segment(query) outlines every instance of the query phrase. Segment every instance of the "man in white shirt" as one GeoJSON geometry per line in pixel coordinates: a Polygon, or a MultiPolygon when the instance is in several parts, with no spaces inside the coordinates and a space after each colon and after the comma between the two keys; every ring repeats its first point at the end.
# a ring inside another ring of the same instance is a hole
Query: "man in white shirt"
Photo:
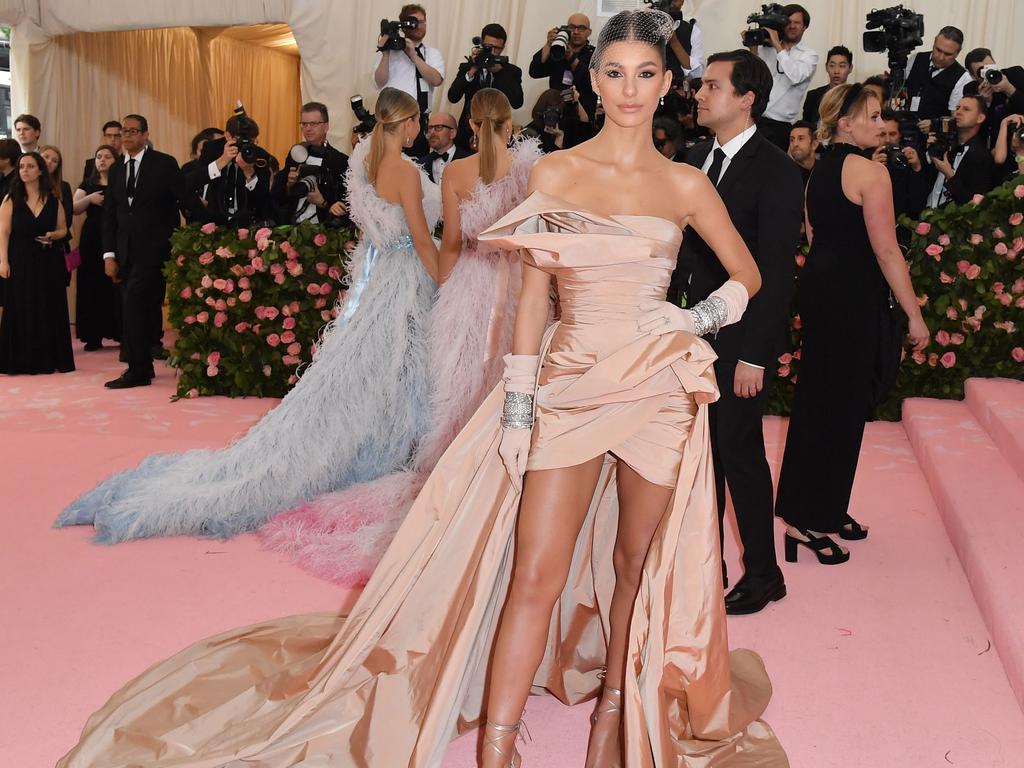
{"type": "Polygon", "coordinates": [[[771,44],[750,49],[768,65],[773,77],[773,85],[767,108],[758,122],[758,127],[766,138],[785,152],[788,148],[790,128],[800,114],[807,90],[814,76],[818,61],[818,53],[802,44],[802,38],[811,21],[808,11],[799,4],[784,5],[783,12],[789,17],[789,22],[782,33],[770,28],[766,28],[771,44]]]}
{"type": "Polygon", "coordinates": [[[454,116],[445,112],[438,112],[430,115],[426,131],[427,141],[431,151],[427,154],[417,158],[417,162],[423,167],[431,181],[440,185],[446,165],[455,160],[470,156],[470,151],[458,147],[455,142],[458,124],[454,116]]]}
{"type": "MultiPolygon", "coordinates": [[[[388,50],[378,51],[373,76],[376,88],[392,87],[405,91],[418,100],[424,125],[432,103],[434,90],[443,83],[445,71],[445,63],[440,51],[423,43],[427,30],[425,9],[419,4],[408,4],[403,6],[399,14],[399,21],[404,22],[415,20],[415,28],[405,28],[405,46],[403,50],[388,50]]],[[[416,157],[428,151],[425,136],[421,133],[409,153],[416,157]]],[[[388,35],[381,35],[378,40],[378,48],[382,48],[388,40],[388,35]]]]}
{"type": "Polygon", "coordinates": [[[670,38],[667,53],[667,68],[671,70],[675,76],[682,76],[692,79],[701,77],[704,66],[704,46],[702,32],[695,19],[687,22],[682,15],[682,10],[685,0],[671,0],[669,12],[675,22],[675,34],[670,38]]]}
{"type": "Polygon", "coordinates": [[[905,88],[909,101],[908,108],[922,120],[951,115],[960,103],[965,87],[971,80],[970,73],[955,60],[962,48],[964,39],[963,32],[954,26],[942,27],[936,36],[930,53],[916,52],[909,58],[905,88]]]}

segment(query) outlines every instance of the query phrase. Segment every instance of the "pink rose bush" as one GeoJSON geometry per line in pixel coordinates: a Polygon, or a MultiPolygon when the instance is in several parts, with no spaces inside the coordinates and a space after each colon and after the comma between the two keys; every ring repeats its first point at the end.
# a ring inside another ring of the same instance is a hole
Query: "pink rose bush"
{"type": "Polygon", "coordinates": [[[177,398],[213,395],[282,397],[297,380],[296,370],[312,360],[315,342],[323,328],[335,315],[334,306],[344,294],[343,284],[349,257],[343,246],[358,237],[354,229],[331,230],[306,222],[294,227],[232,229],[207,225],[181,228],[172,236],[172,258],[164,269],[168,285],[170,323],[180,332],[169,362],[178,369],[177,398]]]}

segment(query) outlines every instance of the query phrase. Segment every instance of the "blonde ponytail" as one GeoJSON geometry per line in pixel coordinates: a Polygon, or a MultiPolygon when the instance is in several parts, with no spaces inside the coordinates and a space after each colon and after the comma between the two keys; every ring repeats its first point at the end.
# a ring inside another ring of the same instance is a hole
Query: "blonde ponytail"
{"type": "Polygon", "coordinates": [[[393,134],[404,121],[417,116],[419,112],[418,101],[407,93],[392,87],[385,87],[379,94],[374,111],[376,122],[370,137],[370,147],[367,157],[367,177],[371,184],[375,184],[380,165],[384,157],[385,143],[385,134],[393,134]]]}
{"type": "Polygon", "coordinates": [[[499,90],[492,88],[482,88],[472,99],[470,110],[472,122],[477,129],[480,176],[483,183],[490,183],[494,180],[497,170],[496,149],[505,146],[504,128],[511,119],[512,111],[508,98],[499,90]]]}
{"type": "Polygon", "coordinates": [[[854,116],[860,111],[867,111],[869,98],[876,98],[876,94],[859,83],[845,83],[829,89],[822,98],[819,108],[820,121],[817,133],[819,140],[827,142],[834,138],[838,129],[838,123],[841,118],[854,116]]]}

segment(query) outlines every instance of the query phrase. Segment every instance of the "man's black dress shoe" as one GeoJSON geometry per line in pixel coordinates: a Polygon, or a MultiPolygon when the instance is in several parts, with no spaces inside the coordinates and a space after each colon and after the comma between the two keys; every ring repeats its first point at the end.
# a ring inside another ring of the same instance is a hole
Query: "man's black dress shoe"
{"type": "Polygon", "coordinates": [[[90,352],[99,350],[103,347],[101,342],[87,342],[84,346],[84,351],[90,352]]]}
{"type": "Polygon", "coordinates": [[[725,596],[726,613],[730,615],[744,615],[758,612],[768,605],[771,601],[777,601],[785,597],[787,593],[783,578],[768,582],[755,581],[744,578],[725,596]]]}
{"type": "Polygon", "coordinates": [[[104,386],[110,389],[121,389],[151,385],[152,375],[139,374],[131,371],[125,371],[119,378],[106,382],[104,386]]]}
{"type": "Polygon", "coordinates": [[[125,363],[129,362],[128,358],[128,354],[123,344],[120,349],[119,356],[119,362],[125,363]]]}

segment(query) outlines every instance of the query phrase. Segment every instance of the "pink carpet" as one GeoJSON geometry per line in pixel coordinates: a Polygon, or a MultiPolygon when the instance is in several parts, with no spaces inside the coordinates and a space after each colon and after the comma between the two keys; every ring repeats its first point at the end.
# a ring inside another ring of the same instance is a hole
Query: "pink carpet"
{"type": "MultiPolygon", "coordinates": [[[[349,607],[356,595],[322,582],[259,547],[253,535],[222,543],[179,538],[100,547],[89,544],[89,529],[52,530],[51,523],[65,503],[109,473],[131,465],[152,451],[221,445],[274,405],[272,400],[214,398],[171,403],[172,372],[161,365],[153,387],[110,393],[101,384],[119,372],[115,349],[86,354],[78,349],[76,373],[43,377],[0,378],[0,578],[3,625],[0,635],[0,765],[21,768],[50,767],[73,743],[87,716],[127,679],[198,638],[272,616],[349,607]]],[[[984,465],[941,470],[954,492],[929,487],[939,476],[925,474],[902,425],[869,424],[851,513],[872,527],[869,540],[850,543],[854,554],[847,565],[826,569],[809,558],[784,567],[790,596],[757,615],[730,619],[731,644],[753,648],[764,656],[776,690],[767,717],[780,735],[795,768],[911,768],[954,765],[975,768],[1015,768],[1024,764],[1024,719],[986,621],[1021,612],[1018,561],[985,576],[998,599],[981,600],[974,578],[969,582],[954,544],[934,498],[959,497],[965,482],[988,470],[984,465]]],[[[526,767],[553,768],[582,765],[590,704],[568,709],[550,698],[532,698],[525,716],[534,740],[523,747],[526,767]]],[[[445,768],[470,768],[476,739],[467,736],[451,744],[445,768]]],[[[784,438],[785,420],[768,419],[768,436],[775,470],[784,438]]],[[[1014,450],[1016,432],[1006,426],[991,440],[997,449],[1014,450]]],[[[1012,494],[1011,474],[999,474],[993,494],[1012,494]]],[[[988,515],[1003,516],[1010,508],[998,503],[977,510],[988,515]]],[[[940,444],[955,445],[961,437],[954,424],[940,444]]],[[[733,535],[728,541],[731,572],[738,573],[733,535]]],[[[927,451],[927,437],[917,434],[916,448],[927,451]]],[[[1017,535],[1008,548],[1012,555],[1023,540],[1017,535]]],[[[1008,522],[998,530],[1021,531],[1008,522]]]]}

